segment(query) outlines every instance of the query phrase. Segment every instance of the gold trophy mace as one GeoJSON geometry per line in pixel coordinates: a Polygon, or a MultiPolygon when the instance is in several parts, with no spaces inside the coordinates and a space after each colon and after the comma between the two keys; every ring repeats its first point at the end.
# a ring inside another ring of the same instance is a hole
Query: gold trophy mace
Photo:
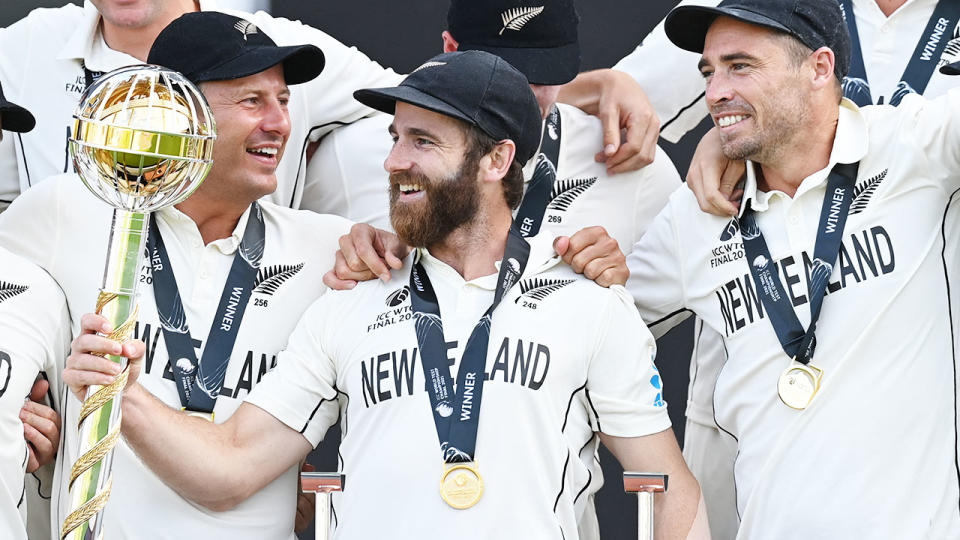
{"type": "MultiPolygon", "coordinates": [[[[191,82],[178,73],[155,66],[144,65],[121,68],[104,75],[86,91],[74,115],[74,128],[69,147],[76,170],[84,183],[96,196],[114,208],[114,213],[102,286],[97,301],[96,312],[104,316],[115,330],[107,337],[122,342],[128,339],[137,317],[136,288],[149,224],[149,212],[180,202],[197,189],[210,169],[216,130],[212,114],[204,97],[191,82]]],[[[120,398],[128,376],[125,371],[109,386],[91,386],[79,414],[80,455],[73,465],[69,479],[70,511],[62,526],[61,539],[96,540],[102,538],[103,511],[112,487],[111,467],[114,447],[120,436],[121,411],[120,398]]],[[[106,358],[125,366],[125,358],[111,355],[106,358]]]]}

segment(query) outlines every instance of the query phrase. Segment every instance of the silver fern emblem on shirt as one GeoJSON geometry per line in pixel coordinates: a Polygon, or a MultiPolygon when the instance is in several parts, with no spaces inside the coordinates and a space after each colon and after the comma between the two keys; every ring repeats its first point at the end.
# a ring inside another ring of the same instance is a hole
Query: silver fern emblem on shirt
{"type": "Polygon", "coordinates": [[[258,28],[252,23],[248,21],[244,20],[240,20],[235,23],[234,28],[243,34],[244,40],[246,41],[248,36],[254,34],[258,33],[258,28]]]}
{"type": "Polygon", "coordinates": [[[260,293],[268,295],[273,295],[281,285],[300,271],[304,267],[304,263],[300,263],[295,265],[275,265],[259,269],[253,291],[255,293],[260,293]]]}
{"type": "Polygon", "coordinates": [[[18,285],[11,283],[0,281],[0,302],[7,300],[21,294],[29,289],[29,286],[23,285],[18,285]]]}
{"type": "Polygon", "coordinates": [[[853,195],[854,199],[849,210],[849,215],[853,215],[858,214],[864,211],[869,203],[872,196],[879,185],[884,179],[889,169],[884,169],[882,172],[860,183],[855,186],[853,195]]]}
{"type": "Polygon", "coordinates": [[[551,193],[551,201],[548,206],[548,209],[566,211],[576,198],[581,195],[597,181],[597,176],[592,178],[574,179],[567,179],[556,182],[551,193]]]}
{"type": "Polygon", "coordinates": [[[543,5],[538,7],[520,7],[509,9],[501,14],[503,27],[498,35],[502,35],[504,31],[508,29],[516,31],[520,31],[528,22],[544,11],[543,5]]]}
{"type": "Polygon", "coordinates": [[[575,281],[572,279],[559,279],[534,278],[521,281],[520,285],[522,295],[515,300],[516,304],[521,298],[526,297],[534,300],[541,301],[551,294],[575,281]]]}

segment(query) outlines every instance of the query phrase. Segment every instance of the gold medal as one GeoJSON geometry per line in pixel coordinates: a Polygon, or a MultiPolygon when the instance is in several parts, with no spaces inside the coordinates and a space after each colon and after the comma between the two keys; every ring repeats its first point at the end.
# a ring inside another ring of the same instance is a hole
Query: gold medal
{"type": "Polygon", "coordinates": [[[472,507],[480,500],[483,490],[483,481],[479,473],[477,463],[472,461],[463,463],[444,464],[444,472],[441,479],[440,488],[441,496],[445,502],[453,508],[462,510],[472,507]]]}
{"type": "Polygon", "coordinates": [[[778,394],[782,402],[793,409],[802,410],[808,406],[819,390],[823,373],[823,370],[811,364],[804,365],[795,361],[780,375],[778,383],[778,394]]]}

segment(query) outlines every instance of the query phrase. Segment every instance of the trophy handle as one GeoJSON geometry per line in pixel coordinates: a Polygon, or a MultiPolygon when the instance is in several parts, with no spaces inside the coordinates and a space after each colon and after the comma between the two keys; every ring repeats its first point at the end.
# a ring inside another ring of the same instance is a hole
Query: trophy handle
{"type": "MultiPolygon", "coordinates": [[[[114,382],[106,386],[91,386],[80,410],[78,426],[80,434],[79,457],[73,465],[68,483],[72,510],[62,526],[61,539],[79,540],[98,539],[102,537],[102,514],[112,487],[111,468],[114,448],[120,437],[121,413],[121,396],[127,381],[126,359],[122,356],[104,355],[110,360],[122,365],[124,369],[114,382]]],[[[137,319],[136,290],[148,228],[149,215],[115,208],[103,281],[97,300],[96,312],[106,318],[114,329],[107,337],[122,343],[129,339],[137,319]]]]}

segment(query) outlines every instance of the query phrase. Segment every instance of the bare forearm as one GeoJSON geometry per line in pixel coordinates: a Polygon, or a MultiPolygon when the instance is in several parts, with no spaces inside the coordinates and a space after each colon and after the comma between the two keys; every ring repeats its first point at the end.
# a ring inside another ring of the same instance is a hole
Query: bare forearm
{"type": "Polygon", "coordinates": [[[642,437],[629,438],[615,437],[601,434],[601,440],[617,458],[625,470],[668,474],[669,480],[667,493],[655,494],[655,532],[657,540],[686,540],[693,528],[701,496],[699,485],[685,464],[671,428],[659,433],[642,437]]]}
{"type": "Polygon", "coordinates": [[[562,86],[557,101],[579,108],[588,114],[594,115],[597,113],[600,99],[603,89],[604,73],[608,73],[612,70],[596,70],[581,73],[572,81],[562,86]]]}
{"type": "Polygon", "coordinates": [[[269,432],[250,440],[243,432],[243,422],[233,421],[220,425],[182,413],[167,406],[138,385],[134,385],[124,395],[122,428],[125,439],[143,461],[168,485],[183,497],[216,511],[222,511],[233,507],[245,500],[294,464],[309,452],[310,446],[301,436],[302,444],[276,445],[271,453],[269,432]],[[256,457],[265,455],[272,458],[261,461],[256,457]],[[287,450],[277,452],[277,447],[287,450]]]}

